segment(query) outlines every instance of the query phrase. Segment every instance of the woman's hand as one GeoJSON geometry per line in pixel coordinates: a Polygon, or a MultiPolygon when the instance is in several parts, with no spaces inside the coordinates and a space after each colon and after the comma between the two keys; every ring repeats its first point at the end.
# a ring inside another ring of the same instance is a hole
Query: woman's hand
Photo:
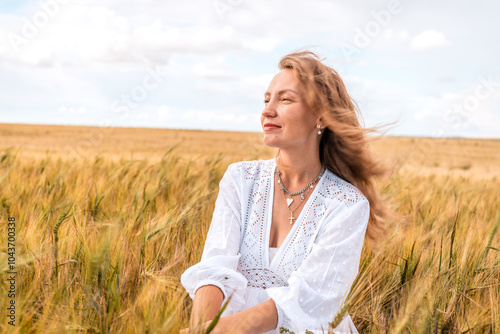
{"type": "MultiPolygon", "coordinates": [[[[181,330],[180,333],[181,334],[204,334],[209,326],[211,322],[212,321],[208,321],[195,327],[187,328],[181,330]]],[[[214,331],[210,332],[213,333],[217,333],[214,331]]]]}
{"type": "MultiPolygon", "coordinates": [[[[187,328],[181,330],[179,334],[203,334],[206,332],[212,321],[208,321],[195,327],[187,328]]],[[[244,333],[240,331],[229,331],[226,327],[226,321],[222,318],[220,318],[217,325],[210,333],[211,334],[218,334],[239,333],[244,333]]]]}
{"type": "MultiPolygon", "coordinates": [[[[239,316],[235,315],[220,318],[217,324],[210,334],[243,334],[250,333],[249,329],[246,328],[246,323],[243,321],[238,321],[238,317],[239,316]]],[[[179,334],[204,334],[210,325],[212,321],[208,321],[206,322],[194,327],[182,329],[179,334]]]]}

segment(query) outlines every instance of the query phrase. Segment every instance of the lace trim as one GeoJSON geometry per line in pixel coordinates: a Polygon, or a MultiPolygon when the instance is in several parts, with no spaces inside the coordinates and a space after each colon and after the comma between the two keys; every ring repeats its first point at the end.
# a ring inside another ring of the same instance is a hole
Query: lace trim
{"type": "Polygon", "coordinates": [[[260,288],[264,289],[274,287],[283,287],[288,286],[288,283],[282,278],[271,270],[262,268],[255,269],[242,269],[241,272],[246,278],[248,282],[248,286],[253,287],[260,288]]]}

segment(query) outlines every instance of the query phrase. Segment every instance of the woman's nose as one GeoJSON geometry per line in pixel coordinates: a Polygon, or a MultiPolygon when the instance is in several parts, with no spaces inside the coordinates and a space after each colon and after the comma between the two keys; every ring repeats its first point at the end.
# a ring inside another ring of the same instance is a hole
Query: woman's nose
{"type": "Polygon", "coordinates": [[[262,112],[262,116],[267,117],[275,117],[276,115],[276,111],[274,103],[273,104],[270,100],[265,106],[262,112]]]}

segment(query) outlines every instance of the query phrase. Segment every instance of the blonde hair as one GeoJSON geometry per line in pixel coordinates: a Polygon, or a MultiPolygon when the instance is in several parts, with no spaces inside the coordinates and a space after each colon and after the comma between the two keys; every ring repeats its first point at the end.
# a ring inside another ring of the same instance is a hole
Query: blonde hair
{"type": "Polygon", "coordinates": [[[306,104],[314,114],[320,116],[322,123],[325,128],[320,144],[320,161],[331,171],[360,190],[368,200],[370,204],[370,216],[366,235],[368,239],[373,242],[385,231],[383,221],[389,214],[386,204],[381,198],[376,188],[375,178],[385,174],[385,169],[374,159],[370,149],[367,133],[377,131],[372,128],[365,128],[361,126],[358,119],[360,115],[358,107],[348,94],[345,86],[339,75],[335,70],[324,64],[314,52],[306,50],[291,53],[283,57],[279,63],[280,70],[289,69],[293,71],[300,83],[306,104]]]}

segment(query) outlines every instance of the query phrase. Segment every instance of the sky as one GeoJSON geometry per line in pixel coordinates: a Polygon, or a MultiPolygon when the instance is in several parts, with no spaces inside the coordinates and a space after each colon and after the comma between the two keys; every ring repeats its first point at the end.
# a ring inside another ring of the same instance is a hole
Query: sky
{"type": "Polygon", "coordinates": [[[263,107],[264,93],[274,75],[279,72],[277,64],[282,56],[299,49],[312,49],[341,75],[351,96],[358,103],[366,127],[389,124],[389,135],[440,137],[500,137],[500,20],[500,1],[431,0],[305,0],[192,0],[188,1],[152,0],[1,0],[0,5],[0,123],[14,123],[143,127],[242,131],[261,131],[260,117],[263,107]]]}

